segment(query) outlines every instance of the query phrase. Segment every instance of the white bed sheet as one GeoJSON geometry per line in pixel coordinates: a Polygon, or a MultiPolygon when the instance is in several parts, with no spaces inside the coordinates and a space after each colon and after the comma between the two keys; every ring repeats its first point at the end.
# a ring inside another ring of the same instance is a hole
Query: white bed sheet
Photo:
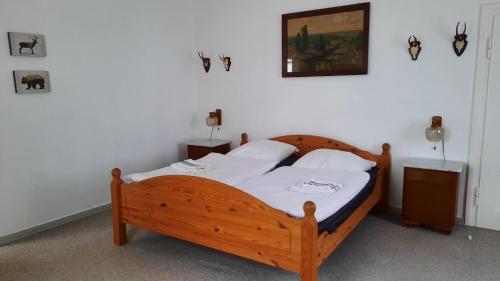
{"type": "Polygon", "coordinates": [[[315,217],[319,223],[323,220],[334,214],[356,196],[365,186],[371,178],[367,172],[363,172],[332,170],[326,170],[306,168],[290,167],[282,167],[264,175],[248,179],[240,184],[236,185],[237,188],[254,196],[272,207],[283,211],[295,217],[304,217],[303,204],[307,201],[313,201],[316,206],[315,217]],[[333,181],[344,185],[340,190],[332,194],[306,194],[288,190],[292,186],[296,185],[303,181],[312,179],[328,182],[333,181]]]}
{"type": "Polygon", "coordinates": [[[217,153],[211,153],[195,161],[206,164],[213,165],[214,169],[194,175],[182,172],[178,170],[174,169],[169,166],[156,170],[148,172],[131,174],[123,177],[122,180],[126,182],[137,182],[154,177],[168,175],[187,175],[200,177],[210,179],[234,186],[249,178],[267,173],[275,167],[277,163],[273,160],[269,160],[241,157],[237,157],[229,156],[217,153]]]}

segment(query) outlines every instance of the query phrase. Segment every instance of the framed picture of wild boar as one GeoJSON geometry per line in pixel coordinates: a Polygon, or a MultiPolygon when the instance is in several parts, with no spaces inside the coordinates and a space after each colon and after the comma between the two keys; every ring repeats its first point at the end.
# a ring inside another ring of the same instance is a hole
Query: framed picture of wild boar
{"type": "Polygon", "coordinates": [[[49,76],[49,71],[13,71],[14,82],[15,88],[16,93],[47,93],[51,91],[50,81],[49,76]]]}
{"type": "Polygon", "coordinates": [[[45,41],[45,36],[40,34],[22,33],[12,32],[8,32],[9,43],[10,49],[10,54],[13,56],[43,57],[47,56],[45,41]]]}
{"type": "Polygon", "coordinates": [[[282,15],[282,77],[289,77],[352,75],[368,74],[368,55],[370,8],[370,3],[358,4],[287,14],[282,15]]]}

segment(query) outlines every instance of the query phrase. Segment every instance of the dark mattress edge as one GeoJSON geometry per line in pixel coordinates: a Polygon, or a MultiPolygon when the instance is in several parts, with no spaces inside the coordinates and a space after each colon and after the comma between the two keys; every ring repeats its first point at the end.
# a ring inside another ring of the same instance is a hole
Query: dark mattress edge
{"type": "MultiPolygon", "coordinates": [[[[326,231],[330,233],[335,232],[340,225],[371,195],[374,189],[377,176],[377,169],[378,168],[374,167],[368,171],[370,178],[364,188],[350,201],[335,213],[319,223],[318,226],[318,234],[326,231]]],[[[292,156],[280,162],[273,170],[283,166],[290,166],[294,164],[299,158],[292,156]]]]}
{"type": "Polygon", "coordinates": [[[325,231],[331,233],[337,230],[338,227],[359,207],[372,193],[374,189],[377,176],[377,168],[375,167],[367,171],[371,177],[364,188],[350,201],[335,213],[319,223],[318,226],[318,232],[321,233],[325,231]]]}

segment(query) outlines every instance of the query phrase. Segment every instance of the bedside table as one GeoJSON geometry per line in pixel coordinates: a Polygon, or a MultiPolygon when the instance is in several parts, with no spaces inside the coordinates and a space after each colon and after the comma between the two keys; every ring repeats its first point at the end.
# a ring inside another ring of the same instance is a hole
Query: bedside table
{"type": "Polygon", "coordinates": [[[403,223],[409,225],[427,225],[450,234],[455,224],[457,208],[457,197],[460,175],[464,168],[464,163],[453,161],[447,161],[417,158],[408,158],[403,162],[404,172],[403,195],[403,207],[402,211],[403,223]]]}
{"type": "Polygon", "coordinates": [[[199,140],[194,140],[187,143],[188,158],[196,160],[205,156],[212,152],[224,154],[228,153],[230,151],[230,147],[231,141],[227,140],[211,139],[213,140],[207,139],[197,139],[199,140]]]}

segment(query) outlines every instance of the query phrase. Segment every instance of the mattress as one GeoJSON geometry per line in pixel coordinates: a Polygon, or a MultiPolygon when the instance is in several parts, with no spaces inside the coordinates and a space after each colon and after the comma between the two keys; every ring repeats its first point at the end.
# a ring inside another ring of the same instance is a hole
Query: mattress
{"type": "Polygon", "coordinates": [[[372,191],[374,180],[372,176],[373,172],[359,172],[332,170],[325,170],[291,167],[281,167],[274,171],[261,176],[248,179],[236,186],[240,189],[254,196],[272,207],[283,211],[294,217],[304,217],[303,204],[307,201],[313,201],[316,205],[315,217],[319,223],[319,228],[322,230],[334,231],[339,224],[348,217],[350,213],[359,206],[357,203],[361,204],[372,191]],[[308,179],[313,179],[321,181],[332,181],[343,184],[343,187],[335,193],[326,195],[322,194],[306,194],[289,190],[290,187],[308,179]]]}
{"type": "MultiPolygon", "coordinates": [[[[211,153],[195,161],[206,164],[213,165],[214,169],[195,175],[195,176],[213,180],[234,186],[249,178],[264,174],[272,170],[276,166],[276,162],[272,160],[257,159],[253,158],[228,156],[218,153],[211,153]]],[[[149,178],[168,175],[187,175],[194,176],[191,174],[185,173],[168,166],[157,170],[141,173],[130,174],[123,177],[122,180],[126,182],[138,182],[149,178]]]]}
{"type": "MultiPolygon", "coordinates": [[[[377,168],[373,167],[371,170],[367,171],[370,175],[370,179],[363,189],[349,202],[335,213],[319,223],[318,226],[318,232],[321,233],[325,231],[330,233],[335,231],[360,205],[371,195],[374,189],[377,175],[377,168]]],[[[291,166],[300,158],[293,156],[289,157],[277,165],[275,169],[285,166],[291,166]]]]}
{"type": "Polygon", "coordinates": [[[330,216],[318,224],[318,232],[321,233],[325,231],[330,233],[335,231],[369,196],[373,193],[375,185],[377,173],[377,168],[375,167],[368,171],[367,171],[370,176],[369,180],[363,189],[351,200],[335,213],[330,216]]]}

